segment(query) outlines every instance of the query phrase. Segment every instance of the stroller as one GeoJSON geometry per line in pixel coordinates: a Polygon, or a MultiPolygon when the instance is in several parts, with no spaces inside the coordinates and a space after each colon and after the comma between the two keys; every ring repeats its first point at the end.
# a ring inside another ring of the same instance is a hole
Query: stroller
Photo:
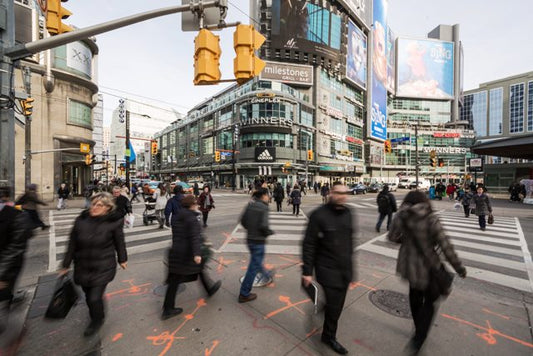
{"type": "Polygon", "coordinates": [[[156,201],[151,197],[146,197],[145,202],[145,209],[143,212],[143,224],[147,226],[150,222],[152,225],[153,221],[157,221],[157,218],[155,213],[155,209],[156,201]]]}

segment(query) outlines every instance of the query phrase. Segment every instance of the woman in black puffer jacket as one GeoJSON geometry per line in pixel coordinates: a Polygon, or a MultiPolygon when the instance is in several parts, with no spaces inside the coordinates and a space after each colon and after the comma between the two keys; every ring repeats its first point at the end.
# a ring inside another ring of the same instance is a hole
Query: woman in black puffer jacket
{"type": "Polygon", "coordinates": [[[177,218],[172,223],[172,246],[169,251],[168,260],[168,276],[167,280],[168,286],[165,297],[163,308],[162,319],[164,320],[181,313],[183,309],[174,307],[176,294],[179,284],[197,280],[199,275],[202,283],[209,296],[213,295],[220,287],[222,281],[218,281],[213,284],[208,277],[204,270],[206,256],[202,256],[202,247],[204,240],[201,232],[200,219],[200,214],[196,200],[193,195],[185,195],[181,201],[182,209],[179,210],[177,218]]]}
{"type": "Polygon", "coordinates": [[[60,275],[66,274],[70,265],[74,260],[74,282],[82,287],[90,313],[91,321],[84,333],[85,336],[90,336],[97,332],[104,322],[104,306],[103,297],[106,287],[115,277],[117,261],[124,270],[127,265],[127,255],[123,230],[123,217],[115,212],[115,207],[111,193],[100,193],[91,197],[89,209],[82,212],[75,221],[71,232],[67,251],[64,258],[60,275]]]}

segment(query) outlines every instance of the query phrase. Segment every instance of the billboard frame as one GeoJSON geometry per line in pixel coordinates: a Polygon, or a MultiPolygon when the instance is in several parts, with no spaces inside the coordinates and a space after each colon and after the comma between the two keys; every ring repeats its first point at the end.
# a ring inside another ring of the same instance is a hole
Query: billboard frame
{"type": "Polygon", "coordinates": [[[349,44],[350,38],[347,39],[346,48],[346,61],[345,68],[344,77],[349,83],[354,85],[364,91],[368,91],[368,83],[367,83],[369,68],[368,60],[369,52],[369,42],[368,37],[363,30],[359,28],[355,22],[350,19],[349,18],[346,25],[348,38],[350,33],[349,27],[350,23],[354,25],[355,29],[356,27],[364,37],[366,42],[365,65],[366,70],[364,82],[365,85],[363,86],[350,78],[348,75],[348,64],[349,48],[349,44]]]}

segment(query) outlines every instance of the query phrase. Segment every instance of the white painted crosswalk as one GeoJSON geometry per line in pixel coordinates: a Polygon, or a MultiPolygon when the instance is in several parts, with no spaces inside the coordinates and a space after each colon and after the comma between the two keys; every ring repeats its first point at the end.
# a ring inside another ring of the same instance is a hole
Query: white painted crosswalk
{"type": "MultiPolygon", "coordinates": [[[[456,211],[444,212],[439,213],[444,229],[454,245],[455,250],[467,269],[468,277],[497,284],[527,292],[533,292],[533,265],[520,223],[517,218],[507,217],[496,217],[495,223],[487,226],[486,231],[480,231],[476,215],[468,218],[456,211]]],[[[399,245],[388,242],[386,234],[377,237],[357,247],[357,249],[396,259],[398,254],[399,245]]]]}
{"type": "MultiPolygon", "coordinates": [[[[288,212],[270,212],[269,221],[270,227],[276,234],[269,236],[267,240],[266,251],[267,254],[277,254],[300,255],[301,251],[301,244],[307,224],[307,218],[302,214],[295,216],[288,212]]],[[[231,240],[226,241],[217,252],[243,252],[248,253],[246,241],[246,231],[239,223],[231,235],[231,240]]]]}
{"type": "MultiPolygon", "coordinates": [[[[145,227],[142,222],[142,217],[136,216],[135,224],[133,228],[124,228],[127,251],[129,257],[142,253],[170,248],[172,238],[170,228],[158,229],[158,224],[152,224],[145,227]]],[[[79,209],[69,209],[61,211],[49,211],[49,222],[50,226],[49,233],[49,264],[48,268],[49,272],[57,270],[61,263],[67,248],[69,235],[75,220],[82,210],[79,209]]]]}

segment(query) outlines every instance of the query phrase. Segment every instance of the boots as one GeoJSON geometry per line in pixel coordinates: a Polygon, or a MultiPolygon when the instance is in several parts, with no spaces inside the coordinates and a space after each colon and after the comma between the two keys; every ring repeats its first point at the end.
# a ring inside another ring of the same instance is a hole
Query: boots
{"type": "Polygon", "coordinates": [[[206,272],[202,272],[201,274],[200,272],[200,278],[201,282],[209,297],[213,295],[218,291],[221,286],[221,282],[220,280],[216,282],[213,283],[211,279],[209,277],[206,272]]]}

